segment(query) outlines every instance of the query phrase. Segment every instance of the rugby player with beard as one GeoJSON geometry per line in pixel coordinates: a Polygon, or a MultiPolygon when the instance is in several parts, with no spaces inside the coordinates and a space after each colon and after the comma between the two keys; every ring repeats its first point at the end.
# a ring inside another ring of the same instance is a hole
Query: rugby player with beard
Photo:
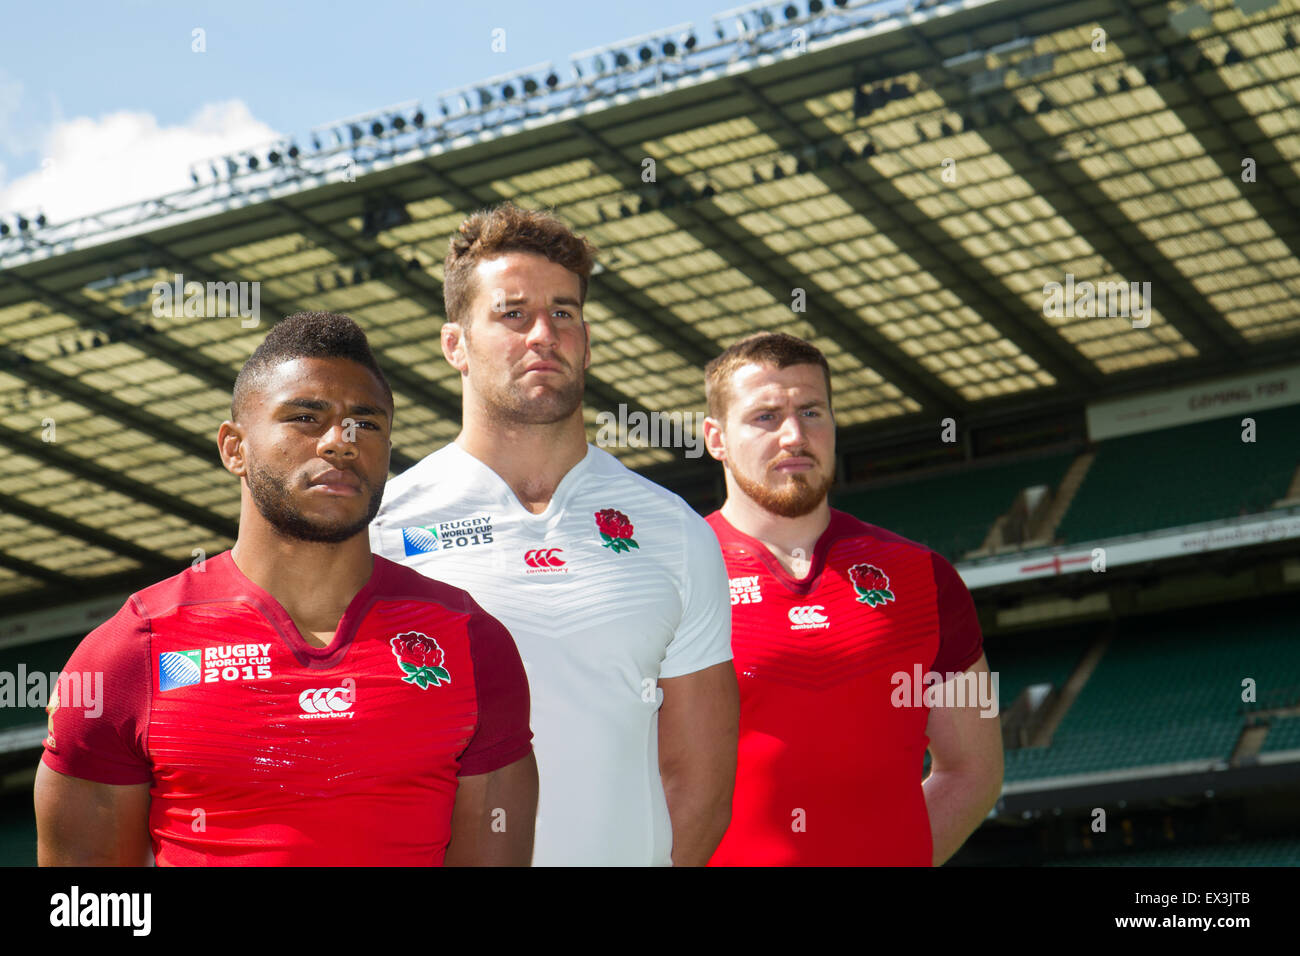
{"type": "Polygon", "coordinates": [[[521,660],[509,633],[465,592],[372,554],[366,529],[380,506],[389,464],[394,398],[360,328],[347,315],[299,312],[276,325],[250,357],[235,382],[230,419],[219,426],[215,451],[242,486],[238,536],[234,547],[132,595],[117,614],[82,640],[65,671],[104,674],[103,714],[52,702],[35,795],[40,865],[334,865],[529,864],[538,784],[529,731],[529,693],[521,660]]]}
{"type": "Polygon", "coordinates": [[[835,433],[828,362],[817,348],[791,335],[762,332],[734,344],[706,366],[706,448],[725,468],[727,500],[709,519],[722,547],[731,586],[733,656],[741,693],[740,745],[731,823],[710,865],[941,865],[962,845],[998,799],[1003,769],[1000,722],[975,702],[946,707],[941,679],[988,685],[988,668],[972,598],[950,563],[928,548],[830,507],[827,496],[834,480],[835,433]],[[923,673],[936,693],[899,693],[923,673]],[[922,783],[923,756],[929,747],[932,770],[922,783]]]}

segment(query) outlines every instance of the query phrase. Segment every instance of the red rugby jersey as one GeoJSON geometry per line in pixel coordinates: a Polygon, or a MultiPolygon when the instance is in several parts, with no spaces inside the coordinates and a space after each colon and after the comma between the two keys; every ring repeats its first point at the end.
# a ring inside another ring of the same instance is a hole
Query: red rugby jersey
{"type": "Polygon", "coordinates": [[[440,865],[448,842],[458,775],[482,774],[509,764],[530,753],[529,696],[523,666],[510,634],[465,592],[375,555],[373,574],[348,606],[328,649],[308,645],[281,604],[241,573],[228,552],[135,594],[114,617],[84,638],[64,672],[104,672],[104,712],[96,718],[70,700],[53,707],[43,761],[59,773],[108,784],[152,783],[149,828],[158,865],[440,865]]]}
{"type": "Polygon", "coordinates": [[[735,529],[717,511],[707,518],[719,539],[730,577],[733,608],[732,643],[741,696],[739,755],[731,823],[709,865],[931,865],[932,839],[921,784],[929,708],[890,703],[901,685],[893,676],[965,671],[982,656],[982,640],[971,595],[949,562],[927,548],[833,509],[830,522],[814,549],[809,576],[795,581],[761,542],[735,529]]]}

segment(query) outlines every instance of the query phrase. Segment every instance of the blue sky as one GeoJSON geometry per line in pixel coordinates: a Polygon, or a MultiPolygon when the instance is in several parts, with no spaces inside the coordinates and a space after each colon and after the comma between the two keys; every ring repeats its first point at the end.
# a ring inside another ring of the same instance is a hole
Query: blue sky
{"type": "Polygon", "coordinates": [[[457,4],[392,0],[294,2],[121,0],[110,2],[52,2],[9,5],[0,41],[0,213],[47,211],[54,222],[188,185],[188,165],[197,159],[260,144],[277,135],[302,135],[318,124],[413,99],[433,102],[437,92],[550,59],[567,74],[570,53],[692,20],[700,30],[733,2],[698,0],[561,0],[548,4],[519,1],[457,4]],[[505,29],[505,52],[491,50],[493,29],[505,29]],[[194,28],[205,31],[206,52],[192,51],[194,28]]]}

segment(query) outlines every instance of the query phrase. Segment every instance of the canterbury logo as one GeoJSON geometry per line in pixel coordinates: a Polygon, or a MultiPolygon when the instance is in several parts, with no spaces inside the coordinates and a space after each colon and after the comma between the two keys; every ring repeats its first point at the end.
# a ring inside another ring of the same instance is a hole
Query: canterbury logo
{"type": "Polygon", "coordinates": [[[310,689],[302,691],[299,697],[299,704],[304,712],[323,714],[333,712],[343,712],[349,710],[353,704],[351,689],[347,687],[336,687],[334,688],[310,689]]]}
{"type": "Polygon", "coordinates": [[[788,617],[792,624],[806,626],[826,623],[829,619],[820,612],[824,610],[824,605],[796,606],[789,610],[788,617]]]}
{"type": "Polygon", "coordinates": [[[559,557],[563,549],[559,548],[551,548],[530,550],[525,553],[524,560],[527,565],[534,568],[561,567],[567,563],[559,557]]]}

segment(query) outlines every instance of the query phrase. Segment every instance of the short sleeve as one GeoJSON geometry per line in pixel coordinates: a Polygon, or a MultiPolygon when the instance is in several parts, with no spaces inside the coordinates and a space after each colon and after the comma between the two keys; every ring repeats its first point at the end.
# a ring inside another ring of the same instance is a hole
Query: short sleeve
{"type": "Polygon", "coordinates": [[[672,678],[695,672],[732,659],[730,595],[726,567],[716,535],[704,519],[691,511],[686,515],[682,591],[682,615],[676,631],[668,646],[660,672],[660,678],[672,678]]]}
{"type": "Polygon", "coordinates": [[[950,563],[938,553],[932,553],[940,634],[939,647],[932,670],[941,674],[962,673],[975,664],[983,653],[982,636],[973,599],[965,584],[950,563]]]}
{"type": "Polygon", "coordinates": [[[461,756],[459,776],[473,776],[497,770],[524,757],[531,751],[530,708],[529,688],[521,659],[514,641],[506,628],[495,618],[480,610],[473,615],[470,624],[470,651],[473,664],[478,710],[478,723],[473,737],[461,756]]]}
{"type": "Polygon", "coordinates": [[[134,595],[112,618],[86,636],[73,653],[62,673],[56,699],[49,708],[49,734],[44,743],[43,763],[59,773],[104,784],[129,785],[153,781],[152,763],[147,755],[147,729],[152,682],[149,664],[150,626],[134,595]]]}

